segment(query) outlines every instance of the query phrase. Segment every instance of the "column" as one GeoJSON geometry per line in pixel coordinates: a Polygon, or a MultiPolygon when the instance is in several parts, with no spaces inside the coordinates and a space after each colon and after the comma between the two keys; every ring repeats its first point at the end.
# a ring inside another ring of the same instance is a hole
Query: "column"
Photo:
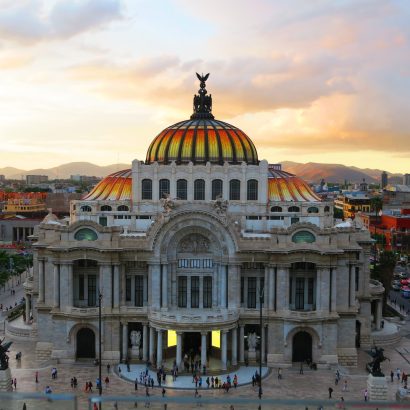
{"type": "Polygon", "coordinates": [[[237,365],[237,329],[236,327],[232,329],[231,338],[232,336],[232,365],[235,366],[237,365]]]}
{"type": "Polygon", "coordinates": [[[149,264],[150,280],[149,287],[151,295],[151,304],[152,308],[160,309],[160,270],[161,266],[159,263],[149,264]]]}
{"type": "Polygon", "coordinates": [[[122,325],[123,334],[122,335],[122,358],[124,362],[127,360],[128,356],[128,323],[126,322],[125,321],[122,325]]]}
{"type": "Polygon", "coordinates": [[[277,290],[277,295],[276,295],[278,302],[277,306],[279,310],[289,310],[289,268],[282,266],[278,268],[278,274],[277,281],[278,279],[277,290]]]}
{"type": "Polygon", "coordinates": [[[29,323],[30,315],[30,299],[29,301],[30,296],[31,295],[27,294],[25,296],[25,322],[28,323],[29,323]]]}
{"type": "Polygon", "coordinates": [[[380,330],[381,329],[382,311],[382,300],[378,300],[376,306],[375,322],[376,330],[380,330]]]}
{"type": "Polygon", "coordinates": [[[162,306],[163,308],[167,308],[168,306],[168,278],[167,269],[168,265],[166,264],[162,264],[162,306]]]}
{"type": "MultiPolygon", "coordinates": [[[[240,300],[239,298],[240,294],[240,279],[238,274],[240,270],[238,265],[228,265],[228,275],[229,281],[227,287],[225,283],[225,289],[228,288],[228,293],[226,296],[228,300],[228,307],[231,309],[235,309],[239,306],[240,300]]],[[[225,276],[226,278],[226,273],[225,276]]]]}
{"type": "Polygon", "coordinates": [[[270,267],[265,265],[264,274],[264,299],[263,306],[264,308],[268,308],[270,304],[270,283],[272,280],[269,274],[270,272],[270,267]]]}
{"type": "Polygon", "coordinates": [[[179,371],[183,370],[182,369],[182,333],[178,332],[177,333],[177,342],[176,357],[176,361],[179,371]]]}
{"type": "Polygon", "coordinates": [[[239,360],[242,364],[245,360],[244,351],[245,351],[244,346],[244,327],[245,327],[242,323],[239,327],[240,331],[239,340],[239,360]]]}
{"type": "Polygon", "coordinates": [[[74,264],[70,263],[68,264],[67,265],[67,276],[68,288],[68,292],[67,305],[69,306],[73,306],[74,297],[74,288],[73,281],[74,283],[73,272],[73,265],[74,264]]]}
{"type": "Polygon", "coordinates": [[[274,302],[275,294],[274,296],[275,286],[275,268],[273,267],[269,267],[269,287],[268,296],[269,294],[268,306],[269,310],[274,310],[274,302]]]}
{"type": "Polygon", "coordinates": [[[265,326],[263,325],[261,329],[261,337],[260,354],[262,359],[262,363],[266,362],[265,361],[265,351],[266,341],[265,336],[266,338],[265,326]]]}
{"type": "Polygon", "coordinates": [[[221,302],[221,304],[220,304],[222,308],[226,308],[226,269],[225,265],[220,265],[219,273],[220,279],[221,302]]]}
{"type": "MultiPolygon", "coordinates": [[[[332,268],[332,281],[331,296],[332,294],[331,303],[331,310],[332,312],[336,312],[337,308],[337,270],[336,268],[332,268]]],[[[354,289],[354,282],[353,284],[353,291],[354,289]]],[[[355,299],[355,294],[354,297],[355,299]]]]}
{"type": "Polygon", "coordinates": [[[125,297],[126,299],[126,281],[125,266],[121,266],[121,303],[120,301],[121,306],[125,306],[126,302],[125,297]]]}
{"type": "Polygon", "coordinates": [[[202,369],[205,364],[206,367],[207,361],[207,332],[201,332],[201,363],[202,369]]]}
{"type": "Polygon", "coordinates": [[[222,341],[221,346],[221,368],[222,370],[226,370],[227,368],[227,331],[224,330],[222,331],[221,332],[222,341]]]}
{"type": "Polygon", "coordinates": [[[113,266],[113,307],[115,308],[119,308],[120,298],[120,266],[117,264],[113,266]]]}
{"type": "Polygon", "coordinates": [[[60,278],[59,283],[60,304],[60,308],[65,309],[66,306],[68,306],[68,293],[69,289],[68,276],[68,266],[66,263],[62,263],[61,265],[60,263],[59,278],[60,278]]]}
{"type": "Polygon", "coordinates": [[[155,340],[154,329],[151,325],[150,327],[149,342],[149,359],[152,364],[154,363],[154,358],[155,340]]]}
{"type": "Polygon", "coordinates": [[[39,290],[38,302],[43,302],[45,301],[44,296],[45,296],[44,287],[44,274],[45,264],[44,260],[38,260],[38,270],[39,274],[38,281],[38,292],[39,290]]]}
{"type": "Polygon", "coordinates": [[[143,327],[143,360],[145,363],[148,359],[148,328],[147,324],[144,324],[143,327]]]}
{"type": "Polygon", "coordinates": [[[157,337],[157,368],[160,368],[162,364],[162,340],[163,332],[160,328],[156,331],[158,332],[157,337]]]}
{"type": "Polygon", "coordinates": [[[350,290],[349,288],[350,294],[350,306],[356,306],[355,299],[356,301],[355,282],[355,267],[353,264],[350,269],[350,290]]]}
{"type": "Polygon", "coordinates": [[[316,270],[316,310],[319,311],[322,309],[321,300],[322,295],[321,294],[321,270],[322,269],[318,268],[316,270]]]}
{"type": "Polygon", "coordinates": [[[330,285],[330,272],[329,268],[321,268],[321,305],[322,311],[327,312],[329,311],[330,305],[329,307],[330,285]]]}
{"type": "Polygon", "coordinates": [[[53,307],[57,308],[58,307],[60,306],[60,296],[59,277],[59,266],[58,264],[54,264],[53,270],[54,282],[54,294],[53,307]]]}
{"type": "Polygon", "coordinates": [[[102,292],[103,296],[102,304],[104,308],[112,309],[112,266],[105,264],[100,266],[100,283],[99,288],[102,292]]]}

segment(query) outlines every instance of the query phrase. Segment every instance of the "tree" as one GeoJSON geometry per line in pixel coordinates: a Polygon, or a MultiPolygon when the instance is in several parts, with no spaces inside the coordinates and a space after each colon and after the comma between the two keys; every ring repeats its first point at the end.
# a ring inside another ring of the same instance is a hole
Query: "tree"
{"type": "Polygon", "coordinates": [[[385,289],[383,296],[383,310],[385,310],[388,292],[390,288],[390,285],[393,279],[393,275],[395,266],[397,261],[395,253],[391,251],[381,251],[379,259],[379,263],[375,267],[373,274],[374,279],[376,279],[380,281],[385,289]]]}

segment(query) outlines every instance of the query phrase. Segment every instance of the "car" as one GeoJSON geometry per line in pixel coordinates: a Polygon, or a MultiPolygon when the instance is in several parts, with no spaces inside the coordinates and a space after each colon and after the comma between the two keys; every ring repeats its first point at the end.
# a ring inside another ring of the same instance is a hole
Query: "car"
{"type": "Polygon", "coordinates": [[[401,285],[396,283],[392,283],[392,286],[391,286],[394,291],[397,291],[401,290],[401,285]]]}
{"type": "Polygon", "coordinates": [[[403,272],[402,272],[399,274],[400,278],[405,279],[409,278],[408,277],[408,273],[405,271],[403,272]]]}

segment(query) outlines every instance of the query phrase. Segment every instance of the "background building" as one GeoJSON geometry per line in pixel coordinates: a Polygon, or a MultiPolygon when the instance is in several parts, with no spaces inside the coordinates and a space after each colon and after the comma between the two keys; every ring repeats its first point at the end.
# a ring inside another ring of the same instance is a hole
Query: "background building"
{"type": "Polygon", "coordinates": [[[383,171],[381,175],[381,187],[382,189],[386,187],[388,184],[388,175],[386,171],[383,171]]]}
{"type": "Polygon", "coordinates": [[[27,185],[34,185],[38,184],[47,183],[48,181],[48,176],[46,175],[26,175],[26,181],[27,185]]]}

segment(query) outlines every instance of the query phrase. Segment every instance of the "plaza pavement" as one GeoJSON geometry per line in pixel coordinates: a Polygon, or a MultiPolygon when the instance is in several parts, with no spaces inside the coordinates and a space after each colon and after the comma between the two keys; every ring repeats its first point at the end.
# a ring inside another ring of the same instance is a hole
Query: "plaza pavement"
{"type": "MultiPolygon", "coordinates": [[[[299,366],[283,370],[283,380],[277,380],[277,369],[272,369],[268,376],[263,379],[263,397],[281,399],[323,399],[324,404],[328,404],[328,387],[334,388],[333,397],[338,400],[342,395],[346,401],[355,400],[363,401],[363,392],[366,387],[367,375],[365,365],[369,360],[369,356],[364,351],[359,350],[359,367],[349,369],[339,368],[342,374],[342,378],[337,387],[334,383],[335,369],[314,371],[305,369],[303,375],[299,375],[299,366]],[[342,392],[344,379],[348,381],[348,392],[342,392]]],[[[76,375],[79,385],[75,392],[78,396],[79,402],[79,409],[86,409],[88,393],[84,392],[85,381],[91,380],[95,387],[95,381],[98,376],[98,367],[90,364],[81,363],[71,364],[58,364],[58,377],[55,381],[51,379],[51,365],[39,369],[35,359],[34,343],[29,342],[14,341],[10,353],[10,366],[13,377],[17,377],[17,390],[21,392],[43,392],[46,386],[50,385],[54,393],[72,392],[70,385],[70,378],[76,375]],[[15,361],[15,354],[18,350],[22,352],[21,362],[15,361]],[[39,383],[35,384],[35,373],[37,369],[39,373],[39,383]]],[[[405,357],[410,351],[410,327],[406,322],[401,329],[403,337],[397,346],[386,347],[385,354],[391,361],[383,363],[382,367],[386,374],[398,367],[406,372],[410,372],[410,363],[405,357]]],[[[134,384],[120,377],[111,370],[109,387],[104,389],[103,394],[123,396],[136,395],[145,396],[145,390],[143,386],[139,386],[138,391],[134,392],[134,384]]],[[[245,385],[226,393],[221,390],[215,390],[202,388],[201,393],[202,397],[228,397],[257,398],[258,388],[251,385],[245,385]]],[[[170,389],[166,392],[167,397],[182,396],[193,396],[193,390],[182,390],[170,389]]],[[[394,401],[396,391],[400,384],[396,380],[389,384],[389,399],[394,401]]],[[[156,387],[150,391],[152,395],[157,396],[161,395],[161,390],[156,387]]],[[[119,403],[118,409],[131,408],[119,403]]],[[[103,371],[103,380],[108,372],[104,366],[103,371]]],[[[168,410],[175,408],[169,405],[168,410]]]]}

